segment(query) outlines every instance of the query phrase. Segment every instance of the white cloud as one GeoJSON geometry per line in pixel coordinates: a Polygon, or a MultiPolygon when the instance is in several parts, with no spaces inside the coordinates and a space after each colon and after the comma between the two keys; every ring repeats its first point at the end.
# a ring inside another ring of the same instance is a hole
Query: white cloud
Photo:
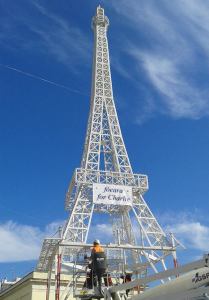
{"type": "Polygon", "coordinates": [[[206,114],[207,116],[209,113],[209,103],[208,99],[200,89],[199,93],[194,87],[189,84],[182,74],[178,64],[171,60],[167,58],[163,58],[156,55],[145,54],[141,54],[139,58],[143,61],[143,65],[151,81],[157,90],[163,95],[162,99],[163,105],[162,109],[162,113],[169,113],[172,117],[176,118],[185,117],[195,119],[197,119],[206,114]]]}
{"type": "MultiPolygon", "coordinates": [[[[186,247],[187,251],[191,250],[195,250],[199,252],[201,257],[202,252],[209,251],[209,226],[203,223],[203,214],[198,211],[193,212],[185,212],[175,213],[169,212],[162,214],[157,218],[160,223],[163,227],[166,233],[173,233],[178,240],[186,247]]],[[[91,243],[94,239],[98,238],[104,243],[109,242],[112,238],[112,225],[104,223],[92,226],[92,227],[89,233],[89,242],[91,243]]],[[[134,219],[132,220],[133,224],[134,233],[137,238],[138,232],[138,226],[134,219]]]]}
{"type": "MultiPolygon", "coordinates": [[[[0,224],[0,238],[2,247],[0,249],[0,263],[5,262],[25,261],[38,259],[40,252],[42,243],[44,238],[52,236],[63,223],[58,221],[48,224],[42,231],[40,228],[28,225],[18,224],[12,221],[8,221],[8,222],[0,224]]],[[[202,219],[191,213],[182,213],[178,214],[168,213],[160,216],[159,220],[163,227],[167,233],[171,232],[175,234],[176,238],[184,244],[188,250],[196,250],[200,252],[200,254],[205,251],[209,252],[209,226],[202,223],[202,219]]],[[[112,226],[108,223],[102,223],[93,225],[92,225],[89,233],[88,242],[90,243],[95,239],[100,239],[101,243],[106,243],[113,241],[112,232],[112,226]]],[[[139,229],[134,222],[134,231],[136,235],[139,229]]]]}
{"type": "Polygon", "coordinates": [[[1,243],[0,252],[0,262],[5,262],[24,261],[37,259],[40,253],[41,245],[44,237],[53,235],[58,228],[63,222],[55,222],[48,224],[43,231],[39,228],[34,226],[18,224],[12,221],[5,222],[7,223],[0,224],[0,239],[1,243]]]}
{"type": "Polygon", "coordinates": [[[164,226],[166,232],[173,232],[177,239],[181,241],[185,247],[189,250],[196,250],[201,252],[209,251],[209,226],[203,222],[203,214],[197,211],[196,213],[187,212],[175,213],[169,213],[161,215],[160,219],[164,226]]]}
{"type": "Polygon", "coordinates": [[[209,252],[209,227],[208,227],[204,225],[199,222],[190,222],[186,221],[182,223],[178,223],[173,226],[168,227],[168,229],[179,237],[183,243],[187,248],[192,249],[199,250],[205,252],[205,251],[209,252]]]}
{"type": "MultiPolygon", "coordinates": [[[[0,224],[0,239],[2,247],[0,249],[0,263],[5,262],[13,262],[33,260],[37,260],[39,256],[41,248],[42,243],[44,238],[53,236],[57,231],[59,227],[63,225],[63,221],[56,221],[49,224],[42,230],[38,227],[33,226],[29,225],[24,225],[16,223],[12,221],[8,221],[8,222],[0,224]]],[[[108,224],[98,224],[91,227],[89,238],[90,243],[95,239],[100,239],[104,243],[108,242],[112,235],[112,227],[108,224]]]]}
{"type": "MultiPolygon", "coordinates": [[[[124,35],[125,42],[122,48],[136,61],[138,75],[133,77],[141,81],[141,70],[144,69],[147,78],[160,96],[160,100],[156,101],[151,98],[151,101],[156,102],[151,105],[153,114],[159,113],[169,115],[174,118],[183,118],[198,119],[209,114],[209,89],[207,83],[209,60],[209,2],[202,0],[167,1],[163,0],[156,1],[136,0],[125,1],[121,0],[118,6],[118,2],[113,0],[112,4],[118,14],[123,15],[119,20],[128,21],[125,26],[129,26],[132,32],[128,38],[124,35]]],[[[150,108],[150,97],[146,104],[150,108]]],[[[122,66],[118,71],[123,70],[122,66]]]]}
{"type": "MultiPolygon", "coordinates": [[[[0,224],[0,239],[2,247],[0,249],[0,262],[9,262],[33,260],[38,259],[40,252],[42,243],[44,238],[53,236],[57,232],[59,227],[63,225],[64,221],[56,221],[49,224],[42,230],[38,227],[19,224],[9,220],[8,222],[0,224]]],[[[187,211],[179,212],[167,212],[156,216],[159,222],[166,233],[172,232],[176,237],[189,250],[195,250],[196,254],[209,251],[209,224],[205,223],[204,213],[198,210],[191,212],[187,211]]],[[[91,225],[88,238],[88,242],[91,243],[95,239],[99,239],[103,243],[113,242],[112,226],[107,219],[104,223],[99,223],[99,219],[97,219],[96,223],[91,225]]],[[[138,236],[138,227],[136,220],[132,220],[135,235],[138,236]]]]}
{"type": "Polygon", "coordinates": [[[112,240],[112,226],[110,224],[104,223],[100,223],[102,224],[98,224],[91,226],[89,233],[88,241],[90,244],[93,240],[98,239],[99,239],[101,243],[106,243],[112,240]]]}

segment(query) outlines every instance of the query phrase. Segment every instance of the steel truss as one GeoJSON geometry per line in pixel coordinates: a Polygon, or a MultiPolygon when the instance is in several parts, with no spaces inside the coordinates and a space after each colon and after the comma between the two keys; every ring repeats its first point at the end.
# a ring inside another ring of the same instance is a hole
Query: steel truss
{"type": "MultiPolygon", "coordinates": [[[[104,13],[104,9],[99,6],[92,21],[92,27],[94,31],[94,49],[92,83],[90,112],[88,122],[86,137],[83,154],[81,162],[81,167],[76,169],[70,183],[66,198],[66,209],[70,211],[69,218],[62,231],[61,242],[66,245],[62,249],[62,257],[66,260],[68,256],[68,261],[72,260],[72,256],[78,252],[77,248],[68,247],[67,243],[81,243],[86,245],[93,212],[107,213],[111,216],[113,232],[115,242],[123,245],[128,244],[132,248],[132,256],[133,264],[146,266],[146,269],[150,267],[157,273],[158,271],[158,262],[161,262],[161,268],[166,269],[164,260],[171,253],[175,256],[176,243],[165,234],[143,198],[144,193],[148,190],[148,179],[146,175],[138,174],[133,173],[122,135],[113,96],[112,82],[111,77],[107,32],[109,24],[109,20],[104,13]],[[97,183],[104,184],[111,184],[132,187],[133,197],[133,204],[129,206],[99,204],[94,204],[93,199],[93,185],[97,183]],[[135,227],[133,227],[133,219],[135,219],[135,227]],[[139,248],[133,249],[138,246],[139,248]]],[[[43,245],[38,265],[38,270],[47,271],[52,269],[54,258],[59,240],[50,241],[46,239],[43,245]]]]}

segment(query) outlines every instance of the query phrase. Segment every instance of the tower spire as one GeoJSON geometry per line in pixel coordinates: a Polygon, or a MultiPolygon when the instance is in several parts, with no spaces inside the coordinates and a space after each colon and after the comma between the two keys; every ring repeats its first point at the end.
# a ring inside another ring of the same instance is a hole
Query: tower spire
{"type": "Polygon", "coordinates": [[[92,18],[92,25],[94,32],[94,52],[92,81],[91,102],[90,114],[86,137],[85,147],[82,159],[82,168],[97,170],[102,169],[119,172],[132,173],[132,169],[130,163],[122,135],[114,102],[109,57],[109,52],[107,35],[107,31],[109,24],[109,19],[105,16],[103,8],[97,7],[96,15],[92,18]]]}

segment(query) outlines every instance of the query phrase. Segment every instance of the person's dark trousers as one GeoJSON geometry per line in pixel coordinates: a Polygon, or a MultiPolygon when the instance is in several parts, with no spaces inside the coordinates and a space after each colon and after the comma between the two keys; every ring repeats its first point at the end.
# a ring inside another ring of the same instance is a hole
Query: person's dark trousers
{"type": "Polygon", "coordinates": [[[85,280],[84,287],[88,287],[86,288],[91,289],[94,287],[92,286],[97,286],[97,283],[95,275],[93,271],[92,272],[92,268],[89,273],[87,275],[86,282],[85,280]]]}
{"type": "MultiPolygon", "coordinates": [[[[98,285],[100,293],[102,292],[101,288],[102,282],[102,277],[104,277],[105,273],[106,270],[104,269],[100,269],[96,271],[96,273],[98,281],[98,285]]],[[[105,285],[107,285],[107,281],[106,279],[105,285]]]]}

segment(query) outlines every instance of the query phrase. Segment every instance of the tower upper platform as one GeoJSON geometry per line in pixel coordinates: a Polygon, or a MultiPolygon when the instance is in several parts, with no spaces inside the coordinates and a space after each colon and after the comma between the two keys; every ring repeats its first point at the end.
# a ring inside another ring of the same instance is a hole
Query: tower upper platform
{"type": "Polygon", "coordinates": [[[106,15],[105,17],[104,10],[100,5],[97,7],[96,14],[92,19],[92,27],[94,30],[96,26],[99,25],[104,27],[108,27],[109,23],[109,20],[106,15]]]}

